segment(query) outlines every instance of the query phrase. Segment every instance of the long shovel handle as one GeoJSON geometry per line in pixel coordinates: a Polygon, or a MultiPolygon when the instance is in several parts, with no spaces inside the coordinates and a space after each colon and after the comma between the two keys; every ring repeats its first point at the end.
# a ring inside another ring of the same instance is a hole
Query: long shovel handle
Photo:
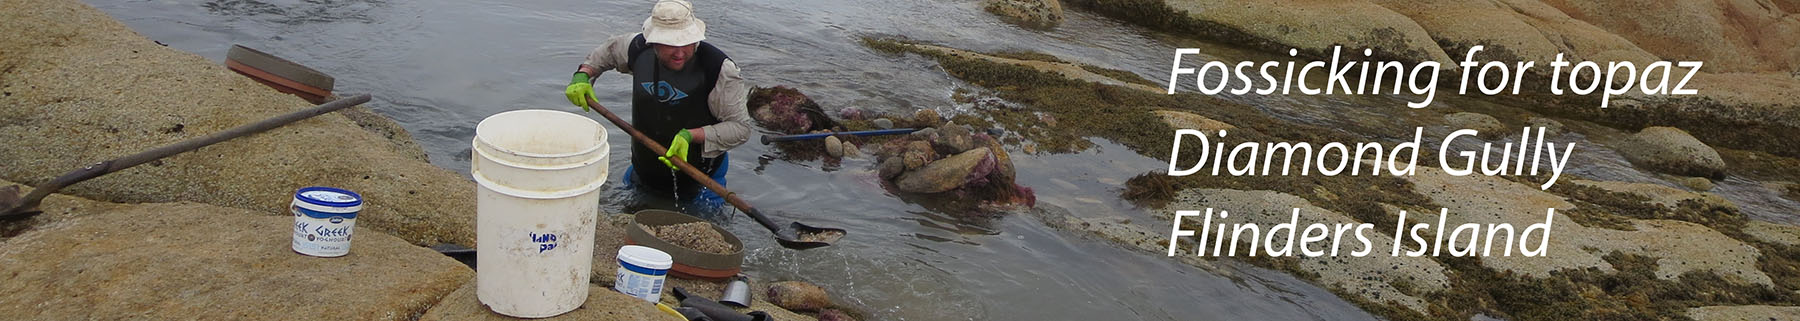
{"type": "MultiPolygon", "coordinates": [[[[707,188],[722,196],[727,202],[752,217],[760,224],[775,234],[778,238],[784,237],[781,233],[781,228],[752,206],[732,192],[726,189],[697,168],[683,160],[670,157],[669,161],[676,165],[680,171],[697,181],[707,188]]],[[[588,103],[589,107],[626,132],[637,142],[648,147],[654,154],[665,155],[668,149],[639,131],[600,104],[596,100],[589,98],[588,103]]]]}
{"type": "Polygon", "coordinates": [[[0,218],[11,220],[28,218],[37,213],[28,211],[37,206],[43,198],[70,185],[110,173],[133,167],[145,163],[232,139],[258,133],[323,114],[368,102],[372,97],[368,94],[360,94],[347,98],[343,98],[308,109],[281,115],[254,123],[232,128],[206,136],[188,140],[112,160],[102,161],[62,175],[36,188],[11,209],[0,209],[0,218]]]}
{"type": "Polygon", "coordinates": [[[802,134],[790,135],[768,136],[763,136],[760,140],[762,144],[767,145],[776,142],[796,141],[818,139],[822,139],[832,136],[871,136],[890,135],[907,134],[920,130],[913,128],[900,128],[896,129],[889,129],[858,131],[837,132],[833,133],[802,134]]]}

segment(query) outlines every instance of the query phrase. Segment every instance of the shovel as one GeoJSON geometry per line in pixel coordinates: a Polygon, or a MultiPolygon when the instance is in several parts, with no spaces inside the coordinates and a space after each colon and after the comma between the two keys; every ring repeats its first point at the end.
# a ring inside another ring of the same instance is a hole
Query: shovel
{"type": "MultiPolygon", "coordinates": [[[[793,221],[787,230],[776,224],[755,208],[690,164],[680,159],[668,159],[678,167],[680,171],[697,181],[707,188],[724,197],[727,202],[754,219],[773,234],[780,245],[787,248],[801,250],[827,246],[843,237],[846,233],[844,229],[815,227],[793,221]]],[[[596,100],[588,99],[589,106],[608,120],[628,133],[637,142],[646,146],[657,155],[666,154],[666,148],[648,137],[602,106],[596,100]]]]}
{"type": "Polygon", "coordinates": [[[890,129],[825,133],[772,136],[762,136],[761,143],[767,145],[776,142],[799,141],[805,140],[822,139],[832,136],[869,136],[892,135],[907,134],[920,130],[915,128],[900,128],[898,129],[890,129]]]}
{"type": "Polygon", "coordinates": [[[99,162],[64,174],[36,188],[30,193],[22,198],[18,196],[20,189],[17,185],[0,188],[0,221],[15,221],[28,219],[42,212],[36,208],[44,197],[70,185],[152,161],[189,151],[228,140],[261,132],[312,117],[368,102],[372,98],[367,93],[336,100],[312,108],[278,116],[255,123],[232,128],[206,136],[187,140],[116,159],[99,162]]]}

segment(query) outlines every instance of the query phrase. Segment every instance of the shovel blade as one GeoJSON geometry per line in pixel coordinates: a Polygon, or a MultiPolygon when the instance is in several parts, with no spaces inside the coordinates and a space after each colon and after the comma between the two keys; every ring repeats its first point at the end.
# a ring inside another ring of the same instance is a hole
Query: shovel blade
{"type": "Polygon", "coordinates": [[[8,185],[10,186],[0,187],[0,216],[9,215],[18,210],[17,208],[21,205],[22,201],[20,193],[20,187],[17,185],[8,185]]]}
{"type": "Polygon", "coordinates": [[[829,246],[846,235],[844,229],[816,227],[793,221],[777,240],[782,246],[793,249],[808,249],[829,246]]]}

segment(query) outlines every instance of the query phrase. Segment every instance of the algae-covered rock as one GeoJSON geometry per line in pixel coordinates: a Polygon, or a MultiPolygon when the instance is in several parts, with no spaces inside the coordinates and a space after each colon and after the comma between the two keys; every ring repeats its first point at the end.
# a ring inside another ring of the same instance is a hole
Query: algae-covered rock
{"type": "Polygon", "coordinates": [[[801,281],[783,281],[769,285],[766,295],[767,300],[779,307],[796,311],[815,311],[833,306],[831,301],[825,290],[813,284],[801,281]]]}
{"type": "MultiPolygon", "coordinates": [[[[623,294],[606,287],[590,285],[588,291],[588,297],[580,307],[566,313],[541,320],[672,320],[672,317],[660,311],[652,304],[642,299],[623,294]]],[[[425,321],[448,320],[520,320],[493,312],[478,300],[475,281],[471,278],[466,284],[446,296],[438,303],[425,312],[418,320],[425,321]]]]}
{"type": "Polygon", "coordinates": [[[350,320],[404,320],[418,314],[474,276],[471,270],[452,259],[378,231],[358,227],[348,256],[320,259],[291,251],[292,217],[193,203],[170,203],[67,207],[70,202],[99,203],[62,198],[55,209],[76,209],[64,218],[0,243],[0,275],[10,276],[0,286],[0,315],[23,320],[141,319],[186,319],[198,317],[252,320],[311,318],[350,320]]]}
{"type": "Polygon", "coordinates": [[[1717,151],[1698,140],[1681,129],[1669,127],[1649,127],[1631,137],[1617,147],[1619,152],[1634,164],[1653,170],[1680,175],[1705,177],[1718,179],[1724,176],[1726,165],[1717,151]]]}
{"type": "Polygon", "coordinates": [[[1212,132],[1220,130],[1225,130],[1234,129],[1237,127],[1196,114],[1185,112],[1169,110],[1159,110],[1154,112],[1166,122],[1171,127],[1177,129],[1190,129],[1199,130],[1203,132],[1212,132]]]}
{"type": "Polygon", "coordinates": [[[1003,20],[1029,28],[1040,29],[1050,29],[1055,27],[1063,21],[1063,11],[1059,0],[986,0],[984,7],[987,12],[1000,16],[1003,20]]]}
{"type": "Polygon", "coordinates": [[[932,148],[930,143],[925,141],[913,141],[907,144],[903,153],[902,158],[905,169],[909,170],[921,168],[935,159],[937,154],[932,148]]]}
{"type": "Polygon", "coordinates": [[[1504,125],[1493,117],[1488,115],[1469,112],[1461,112],[1445,115],[1444,118],[1446,124],[1454,130],[1459,129],[1472,129],[1480,132],[1484,134],[1493,134],[1504,129],[1504,125]]]}
{"type": "Polygon", "coordinates": [[[951,190],[963,185],[978,166],[985,162],[992,163],[992,155],[986,147],[981,147],[939,160],[934,161],[915,171],[904,174],[896,181],[896,186],[903,191],[914,193],[937,193],[951,190]]]}
{"type": "Polygon", "coordinates": [[[797,89],[785,86],[752,88],[746,103],[753,117],[761,127],[786,134],[801,134],[821,129],[829,129],[835,126],[834,122],[826,116],[822,107],[797,89]]]}
{"type": "Polygon", "coordinates": [[[914,122],[922,126],[929,127],[937,127],[943,124],[943,120],[938,112],[932,109],[922,109],[915,112],[913,119],[914,122]]]}

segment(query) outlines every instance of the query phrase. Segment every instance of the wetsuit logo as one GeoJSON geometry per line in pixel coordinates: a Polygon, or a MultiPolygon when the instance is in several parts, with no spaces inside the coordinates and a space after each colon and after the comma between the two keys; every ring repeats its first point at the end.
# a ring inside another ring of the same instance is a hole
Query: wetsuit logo
{"type": "Polygon", "coordinates": [[[655,96],[659,102],[670,103],[676,103],[687,96],[687,94],[675,88],[665,81],[659,81],[655,83],[644,82],[640,84],[645,91],[655,96]]]}

